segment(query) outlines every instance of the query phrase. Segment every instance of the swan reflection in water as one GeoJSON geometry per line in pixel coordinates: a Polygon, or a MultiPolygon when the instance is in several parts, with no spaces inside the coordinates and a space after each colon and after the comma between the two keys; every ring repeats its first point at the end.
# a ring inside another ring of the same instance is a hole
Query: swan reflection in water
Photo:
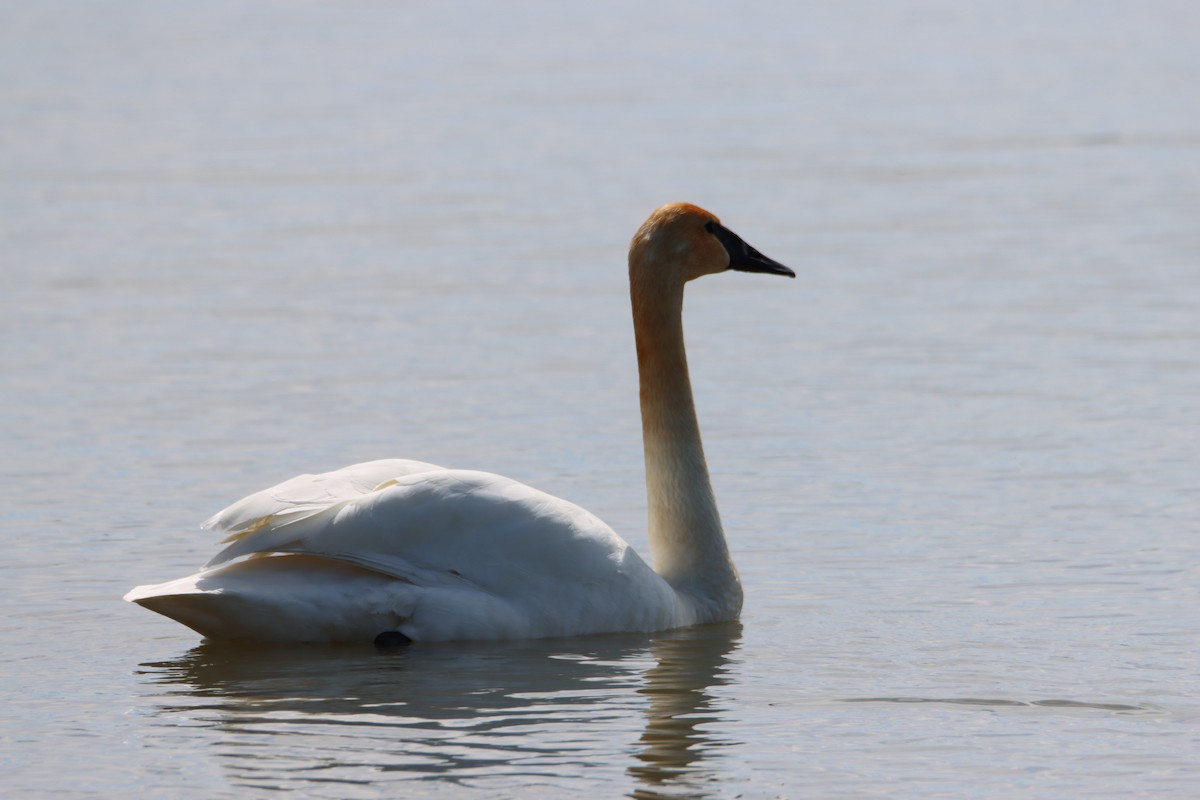
{"type": "Polygon", "coordinates": [[[709,690],[727,682],[730,659],[740,642],[741,625],[728,623],[653,634],[616,635],[502,643],[422,645],[377,652],[362,647],[312,646],[252,648],[204,643],[171,661],[143,664],[140,671],[157,698],[164,726],[154,745],[216,753],[229,780],[236,785],[283,789],[346,786],[405,780],[444,781],[466,789],[532,787],[570,789],[636,780],[633,797],[704,796],[720,776],[721,721],[726,715],[709,690]]]}

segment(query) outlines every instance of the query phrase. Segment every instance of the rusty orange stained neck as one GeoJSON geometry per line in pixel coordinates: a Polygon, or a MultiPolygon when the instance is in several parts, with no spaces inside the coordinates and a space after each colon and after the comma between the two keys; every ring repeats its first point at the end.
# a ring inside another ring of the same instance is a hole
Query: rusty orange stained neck
{"type": "MultiPolygon", "coordinates": [[[[680,593],[699,605],[700,618],[723,619],[735,617],[742,603],[742,589],[727,547],[703,451],[687,365],[682,322],[684,284],[693,275],[686,260],[696,247],[680,248],[687,239],[678,229],[689,218],[713,216],[695,207],[683,207],[684,220],[652,217],[633,240],[629,261],[631,297],[639,375],[649,519],[649,542],[654,569],[680,593]]],[[[703,230],[702,223],[695,223],[697,233],[703,230]]]]}

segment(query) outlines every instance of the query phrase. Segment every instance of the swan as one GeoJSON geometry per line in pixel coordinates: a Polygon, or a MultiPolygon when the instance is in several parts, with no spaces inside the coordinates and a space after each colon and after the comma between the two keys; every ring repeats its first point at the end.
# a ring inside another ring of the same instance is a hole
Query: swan
{"type": "Polygon", "coordinates": [[[400,459],[377,460],[319,474],[299,476],[239,500],[202,525],[225,536],[223,549],[193,576],[132,589],[124,599],[175,620],[210,639],[270,642],[374,642],[379,645],[429,641],[540,638],[611,632],[646,632],[738,619],[743,591],[727,546],[704,457],[685,354],[681,309],[686,281],[729,270],[796,277],[793,271],[748,245],[709,212],[688,203],[670,203],[653,212],[632,238],[628,263],[640,391],[652,568],[604,522],[575,504],[498,475],[400,459]]]}

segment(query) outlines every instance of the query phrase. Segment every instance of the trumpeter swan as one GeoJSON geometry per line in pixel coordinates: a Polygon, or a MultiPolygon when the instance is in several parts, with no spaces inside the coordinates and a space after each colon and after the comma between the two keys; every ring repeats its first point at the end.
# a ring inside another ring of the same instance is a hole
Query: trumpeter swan
{"type": "Polygon", "coordinates": [[[621,631],[651,631],[738,618],[743,592],[727,547],[703,453],[686,360],[681,314],[686,281],[727,270],[794,276],[792,271],[746,244],[710,213],[691,204],[673,203],[657,209],[636,232],[629,251],[630,288],[638,365],[653,570],[601,520],[578,506],[505,477],[405,460],[372,461],[317,475],[303,475],[244,498],[208,520],[203,526],[224,533],[227,546],[194,575],[162,584],[136,587],[124,598],[173,619],[212,639],[272,641],[429,641],[547,637],[621,631]]]}

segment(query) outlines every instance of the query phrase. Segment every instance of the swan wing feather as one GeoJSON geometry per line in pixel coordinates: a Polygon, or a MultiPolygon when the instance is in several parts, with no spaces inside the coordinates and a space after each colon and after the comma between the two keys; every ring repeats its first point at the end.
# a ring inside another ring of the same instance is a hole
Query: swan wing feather
{"type": "Polygon", "coordinates": [[[241,499],[206,520],[201,527],[226,534],[226,543],[262,529],[270,529],[318,514],[339,503],[355,499],[373,491],[381,485],[406,475],[442,469],[426,462],[403,459],[383,459],[353,465],[325,473],[300,475],[241,499]]]}
{"type": "MultiPolygon", "coordinates": [[[[264,522],[244,528],[197,578],[214,588],[223,585],[228,570],[243,564],[254,571],[261,557],[290,555],[332,560],[398,581],[388,591],[387,611],[406,621],[401,629],[416,639],[524,637],[618,630],[652,630],[688,621],[675,592],[612,529],[585,509],[511,479],[484,472],[431,468],[386,480],[351,497],[331,490],[323,509],[306,498],[304,513],[274,513],[264,522]]],[[[294,495],[274,491],[263,506],[294,495]]],[[[274,593],[268,581],[255,590],[266,596],[274,593]]],[[[372,482],[360,479],[355,488],[363,489],[372,482]]]]}
{"type": "MultiPolygon", "coordinates": [[[[408,580],[414,571],[452,572],[480,586],[534,579],[547,572],[559,579],[594,580],[612,573],[632,551],[603,521],[581,507],[508,478],[484,472],[433,468],[392,478],[361,492],[371,481],[358,482],[355,494],[330,492],[322,508],[313,500],[302,501],[243,525],[231,543],[205,566],[214,567],[251,554],[301,553],[339,559],[408,580]]],[[[281,496],[276,487],[267,491],[272,499],[281,496]]],[[[247,504],[255,495],[234,505],[247,504]]]]}

